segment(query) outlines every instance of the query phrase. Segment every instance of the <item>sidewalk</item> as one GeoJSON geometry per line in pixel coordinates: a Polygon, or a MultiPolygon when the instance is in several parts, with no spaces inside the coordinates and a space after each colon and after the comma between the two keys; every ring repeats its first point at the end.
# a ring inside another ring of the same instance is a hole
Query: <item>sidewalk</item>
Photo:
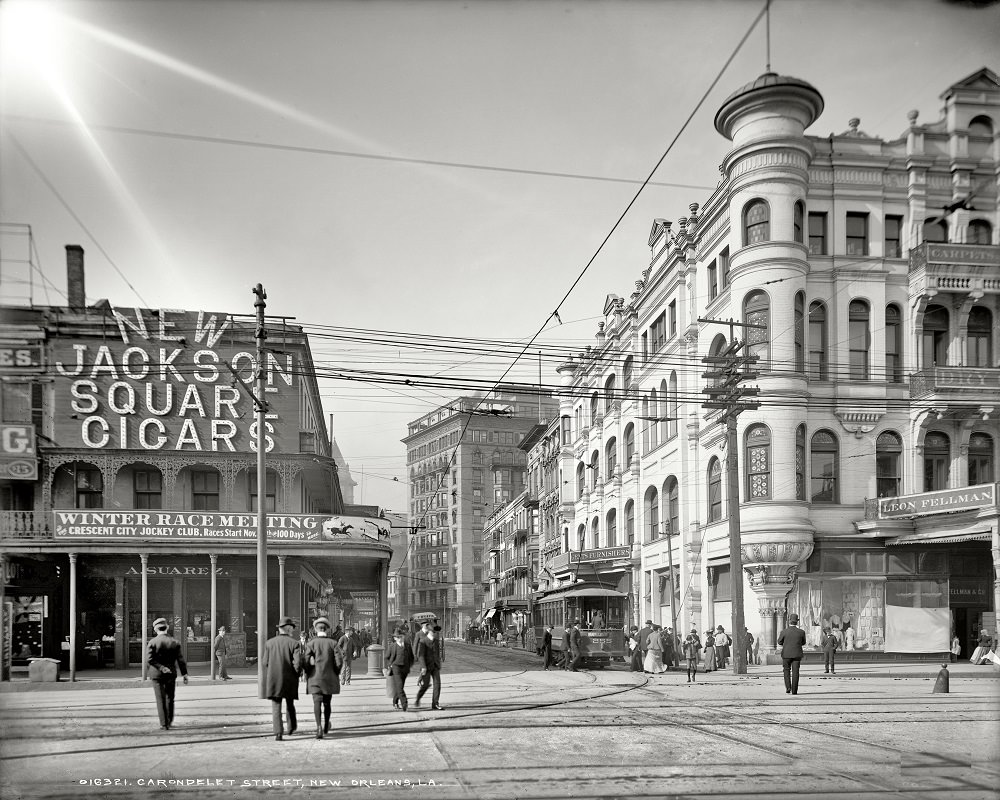
{"type": "MultiPolygon", "coordinates": [[[[140,667],[135,666],[127,670],[103,669],[78,670],[75,682],[70,681],[68,671],[62,671],[58,682],[30,682],[26,673],[15,674],[9,682],[0,683],[0,692],[46,691],[74,689],[113,689],[150,687],[150,682],[142,680],[140,667]]],[[[935,680],[943,663],[929,662],[892,662],[879,663],[839,663],[835,675],[825,676],[834,679],[880,678],[885,679],[918,679],[935,680]]],[[[533,651],[519,648],[468,644],[460,640],[448,639],[449,647],[474,649],[483,654],[492,654],[528,669],[540,668],[541,662],[533,651]]],[[[750,665],[746,675],[734,675],[731,667],[709,673],[699,672],[699,679],[717,682],[729,680],[768,679],[783,680],[781,664],[750,665]]],[[[1000,667],[992,665],[972,665],[967,659],[947,665],[951,680],[1000,680],[1000,667]]],[[[189,668],[189,681],[194,684],[223,684],[222,680],[211,681],[208,664],[199,664],[189,668]]],[[[234,683],[254,683],[257,679],[256,667],[228,668],[234,683]]],[[[359,658],[353,674],[354,681],[374,680],[383,681],[382,675],[369,675],[366,663],[363,669],[359,658]]],[[[802,672],[811,676],[824,675],[821,664],[803,664],[802,672]]],[[[627,664],[617,663],[611,666],[611,671],[628,672],[627,664]]],[[[667,674],[684,674],[684,669],[670,670],[667,674]]]]}

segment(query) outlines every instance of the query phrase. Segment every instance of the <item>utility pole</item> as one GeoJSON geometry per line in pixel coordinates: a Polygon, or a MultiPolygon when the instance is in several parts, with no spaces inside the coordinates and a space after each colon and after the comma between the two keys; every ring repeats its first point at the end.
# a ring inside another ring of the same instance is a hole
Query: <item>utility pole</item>
{"type": "Polygon", "coordinates": [[[265,686],[264,659],[265,641],[267,633],[267,589],[266,512],[265,421],[266,405],[264,398],[265,391],[264,344],[267,336],[264,324],[264,314],[266,294],[262,284],[258,283],[252,290],[255,295],[256,323],[256,391],[254,395],[257,431],[257,635],[257,661],[258,695],[263,700],[266,696],[265,686]]]}
{"type": "Polygon", "coordinates": [[[732,633],[734,645],[733,672],[738,675],[747,674],[746,652],[742,639],[745,625],[743,603],[743,579],[742,568],[738,455],[737,417],[742,411],[758,409],[760,405],[758,401],[745,399],[757,396],[759,389],[755,387],[740,387],[743,381],[757,378],[759,373],[750,371],[750,366],[757,361],[757,356],[743,352],[747,342],[735,339],[734,327],[763,328],[755,324],[699,318],[698,322],[724,324],[730,326],[730,342],[720,353],[702,359],[711,369],[702,376],[714,383],[702,391],[711,399],[702,404],[704,408],[722,410],[720,419],[725,420],[727,428],[727,492],[732,610],[732,633]]]}
{"type": "Polygon", "coordinates": [[[677,626],[676,605],[676,599],[674,579],[674,565],[672,555],[672,536],[676,533],[672,529],[671,523],[669,520],[662,524],[663,535],[667,537],[668,561],[670,587],[670,604],[672,629],[675,640],[672,644],[672,649],[675,650],[676,642],[676,638],[679,633],[677,626]]]}

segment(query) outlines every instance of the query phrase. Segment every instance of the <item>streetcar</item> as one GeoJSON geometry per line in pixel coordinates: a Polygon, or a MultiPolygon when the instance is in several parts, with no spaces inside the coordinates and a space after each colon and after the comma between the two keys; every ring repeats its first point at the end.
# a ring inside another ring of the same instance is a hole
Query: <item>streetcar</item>
{"type": "Polygon", "coordinates": [[[575,587],[553,591],[534,601],[532,615],[536,646],[541,646],[545,625],[552,625],[552,644],[554,657],[564,656],[564,635],[567,625],[579,619],[581,632],[581,666],[588,668],[603,668],[616,659],[621,660],[626,657],[624,627],[627,618],[628,595],[615,590],[595,587],[575,587]]]}

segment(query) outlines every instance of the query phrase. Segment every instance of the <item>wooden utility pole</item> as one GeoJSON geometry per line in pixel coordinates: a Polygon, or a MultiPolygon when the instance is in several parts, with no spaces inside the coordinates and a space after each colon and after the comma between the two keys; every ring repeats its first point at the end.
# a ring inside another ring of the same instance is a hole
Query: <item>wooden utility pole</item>
{"type": "Polygon", "coordinates": [[[266,506],[266,478],[265,455],[266,448],[265,425],[266,404],[264,400],[265,387],[264,344],[267,335],[264,325],[264,314],[266,295],[261,283],[254,287],[256,315],[256,391],[254,395],[257,431],[257,628],[257,660],[258,694],[261,699],[266,698],[264,664],[264,652],[267,633],[267,593],[266,506]]]}
{"type": "Polygon", "coordinates": [[[730,326],[730,342],[720,353],[702,359],[711,369],[702,376],[713,382],[702,391],[712,399],[702,404],[704,408],[723,410],[720,419],[726,422],[727,430],[726,459],[730,573],[731,578],[732,634],[734,647],[733,674],[747,674],[746,649],[741,644],[745,626],[744,613],[740,515],[737,417],[742,411],[757,409],[761,403],[746,398],[755,397],[760,390],[755,387],[740,387],[741,382],[758,377],[758,373],[750,371],[749,367],[757,361],[757,355],[741,354],[747,342],[735,339],[734,327],[758,328],[762,326],[728,320],[698,319],[699,322],[726,324],[730,326]]]}

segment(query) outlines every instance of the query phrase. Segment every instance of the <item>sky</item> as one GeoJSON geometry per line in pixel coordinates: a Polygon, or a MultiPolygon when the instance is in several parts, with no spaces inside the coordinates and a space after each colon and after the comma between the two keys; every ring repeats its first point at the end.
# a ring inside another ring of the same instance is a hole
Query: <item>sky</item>
{"type": "Polygon", "coordinates": [[[852,116],[869,135],[895,140],[907,129],[907,111],[919,110],[921,123],[939,119],[943,90],[984,66],[1000,72],[1000,5],[932,0],[772,0],[767,25],[763,0],[346,2],[287,0],[3,1],[0,5],[0,303],[65,304],[65,245],[85,248],[87,301],[106,298],[115,306],[254,313],[252,286],[265,285],[268,315],[292,318],[309,333],[326,413],[358,486],[354,501],[406,509],[405,437],[408,422],[455,398],[504,378],[534,381],[556,384],[555,365],[593,341],[607,294],[628,296],[650,259],[647,239],[654,218],[678,219],[711,195],[728,143],[711,124],[724,98],[767,70],[807,80],[823,94],[826,110],[808,132],[819,136],[846,131],[852,116]]]}

